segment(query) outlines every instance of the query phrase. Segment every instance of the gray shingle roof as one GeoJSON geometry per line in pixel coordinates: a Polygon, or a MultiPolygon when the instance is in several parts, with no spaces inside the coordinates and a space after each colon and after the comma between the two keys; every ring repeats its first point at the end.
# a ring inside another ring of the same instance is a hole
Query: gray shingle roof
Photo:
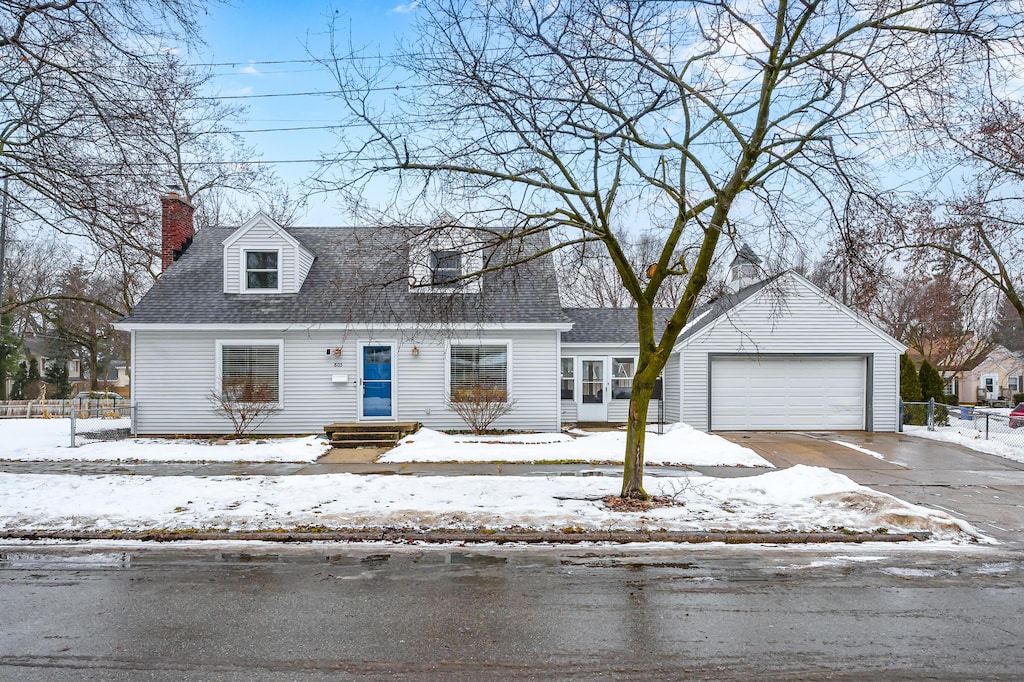
{"type": "MultiPolygon", "coordinates": [[[[566,323],[570,320],[561,309],[552,257],[546,255],[512,267],[484,274],[480,293],[441,294],[409,291],[407,259],[409,232],[401,228],[301,227],[286,230],[317,257],[298,294],[224,294],[222,243],[234,232],[234,228],[208,228],[198,231],[188,251],[163,274],[124,321],[130,323],[213,323],[234,324],[257,323],[313,324],[348,323],[566,323]]],[[[491,252],[496,262],[512,262],[522,253],[548,247],[546,236],[537,236],[528,245],[509,240],[505,253],[491,252]]]]}
{"type": "MultiPolygon", "coordinates": [[[[635,308],[581,308],[564,310],[574,323],[572,330],[562,332],[562,342],[567,343],[609,343],[638,344],[639,338],[635,308]]],[[[763,289],[780,276],[776,275],[751,285],[735,293],[725,295],[698,308],[690,314],[690,322],[684,327],[677,340],[681,342],[723,315],[740,303],[763,289]]],[[[665,307],[654,310],[656,340],[660,336],[673,310],[665,307]]]]}
{"type": "MultiPolygon", "coordinates": [[[[563,343],[638,344],[637,308],[574,308],[565,310],[566,314],[571,318],[574,324],[571,330],[562,332],[563,343]]],[[[672,309],[655,309],[655,336],[661,334],[668,319],[672,313],[672,309]]]]}

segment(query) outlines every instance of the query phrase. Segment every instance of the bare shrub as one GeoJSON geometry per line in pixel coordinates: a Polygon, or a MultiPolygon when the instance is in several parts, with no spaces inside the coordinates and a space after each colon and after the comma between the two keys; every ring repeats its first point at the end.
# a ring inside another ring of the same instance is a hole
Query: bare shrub
{"type": "Polygon", "coordinates": [[[447,406],[459,415],[466,423],[474,433],[478,435],[484,433],[492,423],[502,416],[511,412],[515,405],[515,401],[508,400],[507,389],[480,384],[477,384],[452,390],[452,396],[447,402],[447,406]]]}
{"type": "Polygon", "coordinates": [[[250,434],[280,409],[276,392],[268,387],[250,383],[239,383],[235,385],[225,385],[223,391],[210,390],[208,397],[216,414],[227,418],[231,421],[236,437],[242,437],[250,434]]]}

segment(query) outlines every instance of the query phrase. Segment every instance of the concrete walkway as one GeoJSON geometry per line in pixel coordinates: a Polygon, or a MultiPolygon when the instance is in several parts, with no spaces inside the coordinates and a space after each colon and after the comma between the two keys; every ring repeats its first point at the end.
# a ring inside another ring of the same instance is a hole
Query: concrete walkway
{"type": "Polygon", "coordinates": [[[723,433],[718,434],[750,448],[780,468],[800,464],[825,467],[849,477],[859,483],[910,502],[946,511],[975,525],[978,530],[1003,542],[1024,546],[1024,464],[967,449],[956,445],[893,433],[843,432],[765,432],[723,433]],[[872,456],[834,442],[842,441],[877,453],[880,457],[872,456]]]}

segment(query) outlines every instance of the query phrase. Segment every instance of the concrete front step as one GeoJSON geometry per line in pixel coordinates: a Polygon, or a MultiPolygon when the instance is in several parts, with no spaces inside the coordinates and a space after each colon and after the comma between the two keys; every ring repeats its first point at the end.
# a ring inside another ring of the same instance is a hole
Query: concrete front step
{"type": "Polygon", "coordinates": [[[374,439],[367,439],[363,440],[342,440],[344,441],[332,440],[331,443],[332,447],[338,449],[352,449],[365,448],[388,449],[395,447],[397,444],[397,440],[374,439]]]}
{"type": "Polygon", "coordinates": [[[396,422],[382,423],[335,423],[325,426],[324,431],[330,438],[333,447],[346,449],[371,447],[389,449],[395,446],[400,439],[418,430],[421,424],[413,422],[396,422]]]}
{"type": "Polygon", "coordinates": [[[331,435],[332,440],[350,440],[373,439],[382,439],[399,440],[402,436],[400,432],[387,430],[376,430],[374,431],[334,431],[331,435]]]}
{"type": "Polygon", "coordinates": [[[363,422],[347,423],[335,422],[324,427],[324,431],[330,436],[337,432],[356,432],[377,431],[400,432],[403,436],[413,433],[419,429],[421,425],[416,422],[363,422]]]}

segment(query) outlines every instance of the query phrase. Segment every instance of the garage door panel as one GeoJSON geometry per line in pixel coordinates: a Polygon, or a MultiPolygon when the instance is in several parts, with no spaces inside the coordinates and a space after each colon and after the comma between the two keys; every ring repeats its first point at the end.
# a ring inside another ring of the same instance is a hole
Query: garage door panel
{"type": "Polygon", "coordinates": [[[866,390],[866,360],[862,357],[828,357],[802,356],[770,357],[755,358],[711,358],[711,428],[715,430],[791,430],[798,429],[859,430],[865,428],[866,390]]]}

